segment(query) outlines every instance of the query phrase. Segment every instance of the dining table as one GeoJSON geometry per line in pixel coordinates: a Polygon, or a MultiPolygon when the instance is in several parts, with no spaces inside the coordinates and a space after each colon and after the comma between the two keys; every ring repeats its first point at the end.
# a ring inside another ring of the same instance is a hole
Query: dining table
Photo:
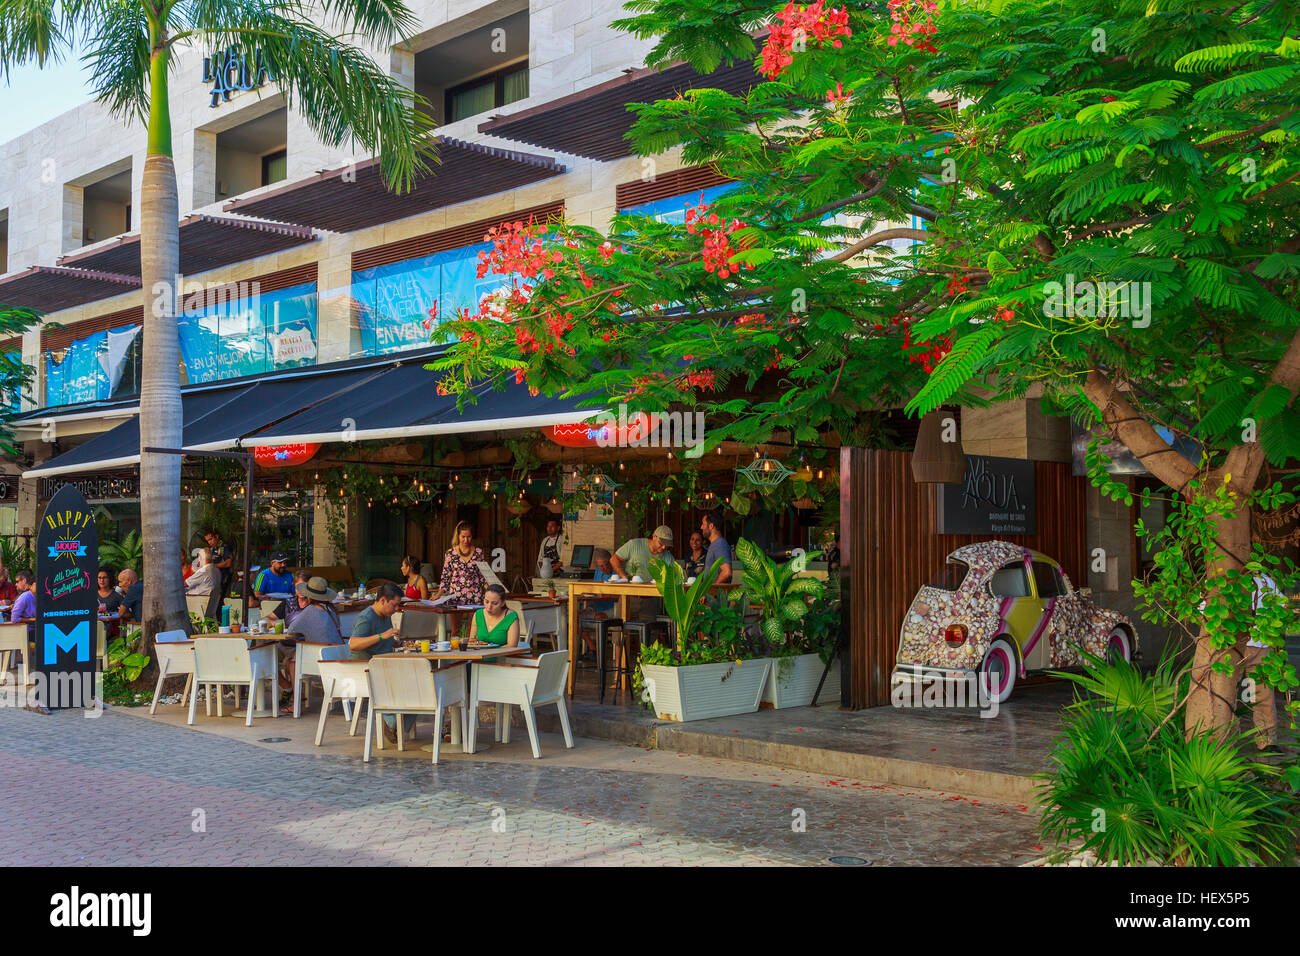
{"type": "MultiPolygon", "coordinates": [[[[469,700],[470,678],[470,667],[489,658],[493,659],[531,654],[531,648],[527,645],[518,645],[514,647],[489,645],[457,650],[436,650],[431,643],[429,651],[405,649],[381,655],[375,657],[403,659],[415,657],[438,663],[466,663],[464,678],[465,682],[465,698],[469,700]]],[[[462,753],[461,721],[451,720],[451,744],[444,744],[441,749],[443,753],[462,753]]],[[[476,751],[488,750],[490,745],[480,742],[476,746],[476,751]]],[[[433,745],[428,745],[422,750],[431,751],[433,745]]],[[[435,729],[436,734],[442,732],[441,727],[435,729]]],[[[477,715],[471,715],[471,719],[477,719],[477,715]]]]}

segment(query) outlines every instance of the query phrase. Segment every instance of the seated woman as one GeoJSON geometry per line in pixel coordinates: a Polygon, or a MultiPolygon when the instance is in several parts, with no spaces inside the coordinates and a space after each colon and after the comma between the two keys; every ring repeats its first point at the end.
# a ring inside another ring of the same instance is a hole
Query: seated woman
{"type": "MultiPolygon", "coordinates": [[[[331,603],[336,595],[323,577],[310,577],[306,582],[300,581],[295,584],[298,610],[290,624],[286,626],[287,632],[300,636],[305,642],[320,644],[342,644],[346,641],[341,632],[340,621],[336,610],[331,603]]],[[[291,652],[285,655],[284,676],[281,682],[281,690],[292,692],[294,678],[295,658],[291,652]]],[[[288,650],[294,649],[293,643],[285,642],[281,645],[288,650]]],[[[284,706],[281,713],[292,713],[292,707],[284,706]]]]}
{"type": "Polygon", "coordinates": [[[405,587],[404,598],[412,600],[418,599],[423,600],[428,599],[429,595],[428,585],[420,572],[421,563],[414,555],[408,555],[402,560],[401,571],[405,578],[405,587]]]}
{"type": "Polygon", "coordinates": [[[101,567],[98,572],[96,593],[98,604],[102,609],[103,613],[115,613],[120,605],[122,596],[112,584],[112,574],[111,569],[101,567]]]}
{"type": "Polygon", "coordinates": [[[215,588],[220,589],[221,572],[212,561],[212,556],[209,548],[200,548],[194,562],[194,571],[185,583],[185,595],[210,596],[215,588]]]}
{"type": "MultiPolygon", "coordinates": [[[[476,610],[471,620],[469,632],[469,639],[500,646],[517,647],[520,641],[520,621],[515,612],[506,608],[505,589],[499,584],[490,584],[485,588],[483,598],[483,607],[476,610]]],[[[483,662],[490,663],[495,659],[488,658],[483,662]]]]}

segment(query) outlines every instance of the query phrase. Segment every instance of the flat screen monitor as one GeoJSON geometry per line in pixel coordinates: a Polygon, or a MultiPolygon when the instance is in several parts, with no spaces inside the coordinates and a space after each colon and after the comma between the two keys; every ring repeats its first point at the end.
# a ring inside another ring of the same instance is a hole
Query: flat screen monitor
{"type": "Polygon", "coordinates": [[[574,545],[571,557],[568,566],[569,570],[586,570],[590,569],[594,551],[594,545],[574,545]]]}

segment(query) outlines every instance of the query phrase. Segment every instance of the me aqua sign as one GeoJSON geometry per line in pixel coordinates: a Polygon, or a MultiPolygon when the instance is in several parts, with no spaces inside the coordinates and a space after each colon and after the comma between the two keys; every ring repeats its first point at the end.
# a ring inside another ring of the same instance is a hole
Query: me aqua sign
{"type": "Polygon", "coordinates": [[[72,485],[64,485],[55,493],[40,522],[36,545],[35,685],[28,700],[48,709],[82,708],[97,713],[96,692],[98,601],[95,585],[98,569],[98,543],[94,516],[83,495],[72,485]]]}
{"type": "Polygon", "coordinates": [[[251,65],[248,57],[236,47],[232,47],[205,58],[203,62],[203,83],[212,85],[210,108],[214,108],[224,101],[229,101],[232,92],[249,91],[259,88],[269,81],[274,79],[266,62],[264,52],[258,48],[254,50],[251,65]]]}

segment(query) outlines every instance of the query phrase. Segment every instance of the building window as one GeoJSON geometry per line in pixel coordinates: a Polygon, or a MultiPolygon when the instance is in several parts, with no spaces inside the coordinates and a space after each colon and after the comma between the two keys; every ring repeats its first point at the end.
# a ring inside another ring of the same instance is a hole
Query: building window
{"type": "Polygon", "coordinates": [[[454,122],[524,99],[528,96],[529,82],[529,71],[526,63],[521,66],[517,65],[449,90],[446,95],[446,108],[447,122],[454,122]]]}
{"type": "Polygon", "coordinates": [[[70,216],[64,223],[63,250],[70,251],[114,237],[130,231],[132,203],[132,161],[128,158],[64,184],[65,208],[70,216]]]}
{"type": "Polygon", "coordinates": [[[287,109],[280,108],[216,134],[216,199],[233,197],[287,178],[287,109]]]}
{"type": "Polygon", "coordinates": [[[266,186],[285,180],[287,176],[287,149],[281,149],[272,153],[262,156],[261,160],[262,168],[262,178],[261,185],[266,186]]]}
{"type": "MultiPolygon", "coordinates": [[[[523,10],[494,22],[460,33],[417,52],[414,67],[414,89],[424,100],[420,108],[427,111],[434,125],[443,125],[468,118],[526,98],[529,94],[529,12],[523,10]]],[[[455,23],[447,25],[447,32],[454,32],[455,23]]]]}

